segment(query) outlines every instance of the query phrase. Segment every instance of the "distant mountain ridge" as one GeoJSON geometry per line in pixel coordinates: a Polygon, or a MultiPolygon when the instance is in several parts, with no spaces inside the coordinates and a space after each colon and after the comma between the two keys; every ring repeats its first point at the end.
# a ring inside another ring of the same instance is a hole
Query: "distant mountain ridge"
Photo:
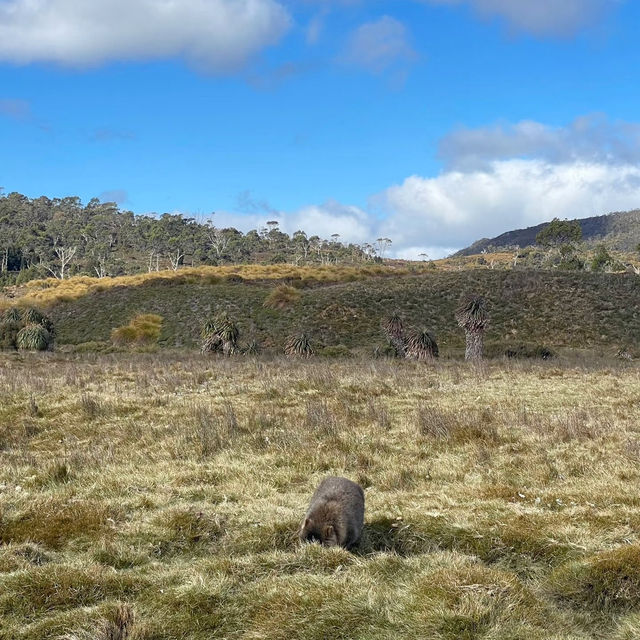
{"type": "MultiPolygon", "coordinates": [[[[640,209],[624,212],[616,212],[604,215],[578,219],[582,229],[583,239],[587,242],[601,242],[605,244],[611,249],[621,251],[633,251],[640,242],[640,209]]],[[[493,238],[484,238],[477,241],[468,247],[457,252],[453,256],[468,256],[478,254],[490,248],[523,247],[536,245],[536,236],[549,222],[522,229],[512,230],[493,238]]]]}

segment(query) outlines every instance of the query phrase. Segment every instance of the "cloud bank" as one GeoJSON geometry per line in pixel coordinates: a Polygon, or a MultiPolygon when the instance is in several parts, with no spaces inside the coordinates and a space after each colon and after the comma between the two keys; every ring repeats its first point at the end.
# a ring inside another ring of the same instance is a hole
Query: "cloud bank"
{"type": "Polygon", "coordinates": [[[210,72],[229,72],[241,67],[252,56],[262,49],[277,42],[289,27],[291,19],[284,7],[274,0],[127,0],[101,0],[97,2],[79,2],[75,0],[2,0],[0,4],[0,60],[20,64],[51,62],[73,67],[84,67],[125,60],[148,60],[180,57],[199,69],[210,72]]]}
{"type": "MultiPolygon", "coordinates": [[[[413,175],[371,197],[367,209],[333,202],[306,207],[294,212],[251,211],[251,224],[262,227],[268,216],[280,220],[283,230],[291,233],[299,228],[326,238],[338,232],[343,242],[372,242],[380,236],[393,240],[391,255],[415,259],[425,252],[432,258],[442,257],[483,237],[492,237],[509,230],[538,224],[556,217],[573,218],[593,216],[613,211],[640,208],[640,123],[609,122],[604,116],[585,116],[564,127],[551,127],[535,121],[456,131],[443,139],[439,148],[449,164],[438,176],[413,175]]],[[[246,229],[249,218],[236,215],[230,223],[246,229]]]]}

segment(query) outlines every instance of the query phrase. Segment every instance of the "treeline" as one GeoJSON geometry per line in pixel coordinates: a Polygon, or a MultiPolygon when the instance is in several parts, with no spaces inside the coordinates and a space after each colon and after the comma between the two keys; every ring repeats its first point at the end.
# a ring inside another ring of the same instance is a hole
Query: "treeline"
{"type": "MultiPolygon", "coordinates": [[[[85,205],[78,197],[54,198],[41,197],[33,199],[14,192],[6,195],[0,193],[0,281],[4,284],[25,282],[34,278],[51,277],[64,279],[73,275],[113,276],[168,269],[177,270],[180,266],[217,265],[243,263],[274,264],[278,263],[309,264],[355,264],[379,259],[376,245],[343,244],[336,233],[329,239],[310,236],[300,229],[290,236],[279,229],[277,221],[266,221],[263,228],[244,233],[234,228],[220,228],[215,225],[215,215],[200,219],[167,213],[160,215],[136,215],[129,211],[120,210],[115,203],[106,203],[93,199],[85,205]]],[[[380,238],[382,252],[390,241],[380,238]]]]}

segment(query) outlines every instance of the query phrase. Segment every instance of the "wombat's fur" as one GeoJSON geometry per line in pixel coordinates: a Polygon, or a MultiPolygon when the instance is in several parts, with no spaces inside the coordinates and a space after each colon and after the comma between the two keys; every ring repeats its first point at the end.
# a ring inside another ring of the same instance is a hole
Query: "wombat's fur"
{"type": "Polygon", "coordinates": [[[357,543],[361,535],[364,522],[364,492],[359,485],[345,478],[339,477],[327,477],[320,484],[312,496],[310,505],[300,529],[299,536],[301,541],[317,541],[326,546],[341,546],[349,549],[357,543]]]}

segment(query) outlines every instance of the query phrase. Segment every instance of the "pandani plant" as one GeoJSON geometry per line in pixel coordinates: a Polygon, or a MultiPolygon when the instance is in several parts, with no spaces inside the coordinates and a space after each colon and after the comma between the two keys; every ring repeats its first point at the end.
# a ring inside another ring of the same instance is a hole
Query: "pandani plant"
{"type": "Polygon", "coordinates": [[[287,340],[285,347],[285,355],[290,356],[294,356],[307,358],[311,357],[315,354],[309,337],[306,333],[303,333],[298,335],[292,336],[287,340]]]}
{"type": "Polygon", "coordinates": [[[466,338],[465,360],[478,361],[482,359],[483,355],[483,342],[484,334],[489,322],[489,318],[485,298],[474,294],[463,299],[455,314],[456,319],[460,327],[464,329],[466,338]]]}
{"type": "Polygon", "coordinates": [[[382,327],[390,344],[394,349],[396,357],[402,358],[406,357],[406,341],[403,321],[398,313],[394,312],[393,314],[382,321],[382,327]]]}
{"type": "Polygon", "coordinates": [[[407,341],[406,352],[406,358],[424,361],[428,361],[439,357],[439,351],[437,343],[434,337],[426,330],[422,330],[411,334],[407,341]]]}

